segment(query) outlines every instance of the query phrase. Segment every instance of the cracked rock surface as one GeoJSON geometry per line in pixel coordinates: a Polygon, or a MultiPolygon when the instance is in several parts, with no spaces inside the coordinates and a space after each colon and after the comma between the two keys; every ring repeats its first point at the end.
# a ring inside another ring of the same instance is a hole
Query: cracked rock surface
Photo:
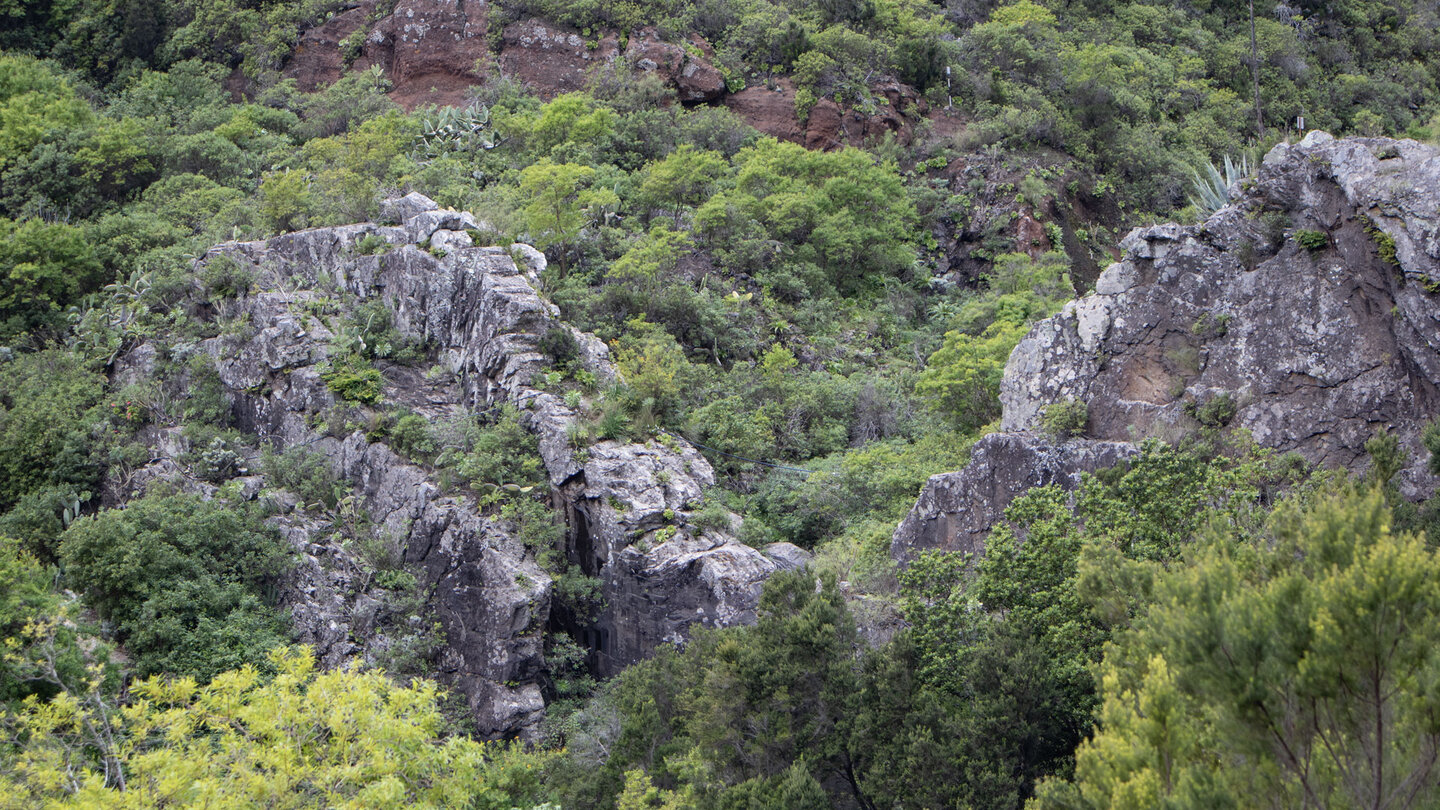
{"type": "MultiPolygon", "coordinates": [[[[523,246],[514,251],[470,244],[476,220],[414,194],[386,203],[384,210],[399,226],[364,224],[296,232],[260,242],[219,244],[198,262],[232,261],[256,278],[251,294],[225,303],[228,321],[244,326],[202,342],[195,351],[214,363],[237,427],[280,449],[302,445],[326,458],[333,472],[351,485],[357,507],[415,575],[444,636],[435,676],[465,697],[480,732],[494,736],[528,736],[542,717],[543,634],[558,610],[551,577],[517,538],[516,529],[466,493],[446,490],[428,468],[407,461],[360,428],[338,437],[316,426],[337,400],[320,377],[340,315],[325,312],[376,300],[385,302],[398,332],[427,346],[439,368],[430,371],[382,363],[385,405],[402,404],[431,419],[512,402],[537,438],[558,520],[566,522],[563,555],[601,582],[605,608],[597,620],[567,629],[589,643],[595,669],[606,675],[648,655],[658,644],[681,642],[691,626],[752,623],[762,581],[783,564],[715,529],[702,529],[689,521],[715,476],[697,450],[677,438],[629,445],[606,440],[577,452],[569,438],[578,413],[540,385],[551,366],[537,346],[548,329],[569,329],[578,342],[582,362],[601,382],[616,378],[605,344],[560,322],[557,309],[538,295],[533,281],[544,265],[543,254],[523,246]],[[367,256],[360,240],[390,248],[367,256]]],[[[298,553],[298,564],[281,591],[299,637],[329,666],[371,657],[390,640],[375,636],[377,602],[355,554],[336,538],[335,527],[291,505],[274,521],[298,553]]],[[[150,479],[177,476],[178,448],[111,489],[112,502],[132,496],[150,479]]],[[[118,364],[117,375],[141,375],[154,364],[155,348],[141,343],[118,364]]],[[[264,489],[263,476],[251,476],[241,491],[253,498],[264,489]]],[[[163,433],[156,442],[184,442],[177,430],[163,433]]]]}
{"type": "Polygon", "coordinates": [[[1257,176],[1231,188],[1231,202],[1198,226],[1169,224],[1136,229],[1122,241],[1123,259],[1102,272],[1093,294],[1066,304],[1060,315],[1038,322],[1012,353],[1001,386],[1003,434],[982,439],[967,470],[934,477],[895,537],[891,551],[902,560],[924,547],[981,550],[985,533],[1016,494],[1065,470],[1038,435],[1047,406],[1072,400],[1088,404],[1087,439],[1124,443],[1153,437],[1175,440],[1207,423],[1248,430],[1260,446],[1296,452],[1315,463],[1359,472],[1369,465],[1363,444],[1383,428],[1395,432],[1411,463],[1396,478],[1403,495],[1424,498],[1436,489],[1419,432],[1440,410],[1440,149],[1408,140],[1334,137],[1314,131],[1298,144],[1276,146],[1264,159],[1257,176]]]}

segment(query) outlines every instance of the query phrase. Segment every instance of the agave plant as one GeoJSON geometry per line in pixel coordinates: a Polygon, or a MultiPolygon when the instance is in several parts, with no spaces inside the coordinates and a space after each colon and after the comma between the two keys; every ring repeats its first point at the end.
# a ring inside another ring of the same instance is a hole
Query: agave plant
{"type": "Polygon", "coordinates": [[[1251,174],[1248,157],[1242,156],[1237,164],[1228,154],[1223,161],[1223,171],[1213,163],[1207,163],[1203,171],[1192,171],[1192,188],[1194,193],[1188,199],[1206,218],[1222,207],[1229,201],[1229,188],[1235,183],[1251,174]]]}

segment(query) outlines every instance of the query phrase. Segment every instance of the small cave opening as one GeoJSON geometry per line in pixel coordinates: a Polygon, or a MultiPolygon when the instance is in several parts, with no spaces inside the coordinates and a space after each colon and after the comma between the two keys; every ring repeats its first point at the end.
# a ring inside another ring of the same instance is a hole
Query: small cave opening
{"type": "Polygon", "coordinates": [[[583,574],[590,577],[598,576],[602,564],[595,552],[587,512],[581,505],[575,505],[570,508],[570,525],[567,555],[570,563],[579,566],[583,574]]]}
{"type": "MultiPolygon", "coordinates": [[[[558,657],[551,654],[555,648],[554,639],[564,637],[580,648],[584,661],[578,665],[592,678],[601,679],[606,671],[604,664],[611,650],[611,630],[600,624],[599,610],[592,604],[575,604],[562,595],[566,589],[557,588],[553,593],[547,626],[546,656],[548,682],[544,689],[547,701],[555,699],[560,694],[555,682],[558,678],[577,674],[576,662],[561,663],[558,657]],[[551,667],[568,668],[567,672],[553,671],[551,667]]],[[[599,576],[603,561],[596,552],[590,529],[590,519],[582,505],[571,503],[566,509],[568,527],[564,556],[571,571],[591,578],[599,576]]]]}

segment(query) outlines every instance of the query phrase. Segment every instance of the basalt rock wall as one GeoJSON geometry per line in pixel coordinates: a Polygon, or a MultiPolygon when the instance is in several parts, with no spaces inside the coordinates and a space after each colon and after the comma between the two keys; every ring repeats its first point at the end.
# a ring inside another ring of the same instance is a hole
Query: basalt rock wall
{"type": "MultiPolygon", "coordinates": [[[[497,736],[529,734],[542,715],[543,634],[558,614],[551,577],[517,538],[516,528],[470,494],[443,485],[435,471],[405,460],[359,426],[336,431],[323,417],[338,401],[321,376],[344,318],[363,302],[384,301],[400,334],[428,347],[434,369],[380,363],[385,382],[382,408],[399,404],[432,419],[511,402],[539,443],[557,520],[567,525],[562,554],[602,584],[603,612],[566,628],[590,644],[595,670],[606,675],[646,656],[659,644],[682,641],[691,626],[753,622],[760,585],[781,563],[715,529],[693,526],[689,516],[702,505],[714,471],[696,449],[677,439],[630,444],[604,441],[577,450],[570,427],[582,415],[540,384],[551,365],[537,345],[549,329],[570,330],[580,348],[580,362],[601,381],[615,378],[605,344],[562,323],[533,284],[544,255],[523,245],[507,250],[470,244],[475,219],[414,194],[385,206],[394,226],[366,224],[297,232],[262,242],[222,244],[199,259],[197,272],[222,261],[255,278],[251,293],[219,304],[228,327],[193,350],[214,364],[238,428],[279,450],[301,446],[326,457],[333,472],[351,485],[354,507],[417,577],[444,635],[435,675],[465,696],[480,731],[497,736]]],[[[367,588],[370,576],[331,519],[297,508],[292,497],[275,521],[297,551],[298,565],[282,589],[301,641],[313,644],[329,666],[369,656],[386,641],[373,635],[377,604],[367,588]]],[[[110,501],[132,498],[153,478],[185,479],[171,452],[111,488],[110,501]]],[[[118,375],[143,375],[157,352],[143,343],[121,360],[118,375]]],[[[253,463],[240,490],[250,498],[272,491],[253,463]]],[[[176,431],[156,440],[184,442],[176,431]]]]}
{"type": "Polygon", "coordinates": [[[1297,144],[1276,146],[1264,159],[1257,176],[1231,187],[1231,202],[1198,226],[1162,225],[1136,229],[1122,241],[1123,257],[1100,274],[1094,293],[1067,304],[1060,314],[1037,323],[1011,354],[1001,388],[1003,434],[982,439],[967,470],[934,477],[893,539],[892,553],[904,560],[923,547],[983,551],[983,536],[1012,498],[1033,484],[1061,480],[1125,456],[1124,444],[1151,437],[1175,440],[1203,427],[1246,430],[1260,446],[1299,453],[1314,463],[1359,472],[1370,464],[1363,445],[1380,431],[1393,431],[1410,460],[1396,479],[1403,494],[1418,500],[1436,491],[1419,433],[1440,411],[1440,149],[1412,141],[1371,138],[1336,139],[1316,131],[1297,144]],[[1072,400],[1088,406],[1087,440],[1054,448],[1041,432],[1047,407],[1072,400]],[[1116,443],[1103,459],[1088,451],[1097,441],[1116,443]]]}

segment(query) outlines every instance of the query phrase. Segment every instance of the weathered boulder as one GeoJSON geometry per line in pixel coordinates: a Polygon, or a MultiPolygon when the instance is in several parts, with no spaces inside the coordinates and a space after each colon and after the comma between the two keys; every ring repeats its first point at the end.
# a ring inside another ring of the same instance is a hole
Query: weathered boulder
{"type": "Polygon", "coordinates": [[[1037,435],[996,433],[983,437],[972,449],[970,462],[960,471],[932,476],[925,485],[917,501],[892,537],[892,557],[906,563],[923,550],[941,550],[983,554],[985,539],[1013,500],[1033,487],[1056,484],[1068,490],[1076,488],[1083,473],[1109,468],[1138,452],[1130,443],[1078,440],[1056,443],[1037,435]]]}
{"type": "Polygon", "coordinates": [[[1011,355],[1002,387],[1004,431],[1033,430],[1050,404],[1069,399],[1089,403],[1089,436],[1114,440],[1178,436],[1204,422],[1244,427],[1261,446],[1301,453],[1313,462],[1357,470],[1368,464],[1363,444],[1382,428],[1396,431],[1412,458],[1400,481],[1404,493],[1417,498],[1435,488],[1417,437],[1423,423],[1440,411],[1440,230],[1440,150],[1411,141],[1334,138],[1314,132],[1299,144],[1276,146],[1236,200],[1199,226],[1164,225],[1137,229],[1123,240],[1124,259],[1103,272],[1093,294],[1067,305],[1061,314],[1037,324],[1011,355]]]}
{"type": "Polygon", "coordinates": [[[794,570],[807,566],[813,558],[813,554],[793,544],[786,542],[777,542],[766,545],[762,550],[764,554],[777,564],[781,570],[794,570]]]}
{"type": "Polygon", "coordinates": [[[401,197],[383,200],[380,206],[380,216],[381,220],[393,225],[397,225],[423,213],[436,210],[440,207],[435,201],[418,192],[411,192],[401,197]]]}

